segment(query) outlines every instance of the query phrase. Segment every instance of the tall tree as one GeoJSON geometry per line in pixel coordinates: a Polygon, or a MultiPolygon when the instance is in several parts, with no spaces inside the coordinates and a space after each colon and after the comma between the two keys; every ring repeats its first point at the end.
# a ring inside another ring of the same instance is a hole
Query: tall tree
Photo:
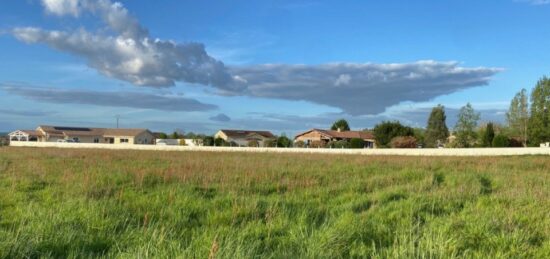
{"type": "Polygon", "coordinates": [[[430,116],[428,120],[425,135],[425,139],[424,141],[427,147],[436,147],[440,143],[444,143],[449,136],[449,132],[448,128],[446,124],[446,116],[444,106],[438,105],[432,109],[430,116]]]}
{"type": "Polygon", "coordinates": [[[350,129],[348,122],[344,119],[341,119],[337,121],[332,125],[331,130],[349,131],[350,129]]]}
{"type": "Polygon", "coordinates": [[[484,147],[491,147],[493,142],[494,136],[495,138],[495,133],[493,123],[489,122],[490,123],[487,123],[486,129],[483,135],[482,143],[484,147]]]}
{"type": "Polygon", "coordinates": [[[473,145],[476,138],[476,134],[475,129],[477,125],[480,118],[480,114],[476,112],[473,108],[469,102],[467,105],[461,108],[458,116],[458,120],[455,126],[456,138],[457,143],[459,147],[469,147],[473,145]]]}
{"type": "Polygon", "coordinates": [[[537,82],[537,84],[531,94],[531,103],[530,107],[531,115],[528,125],[528,135],[530,144],[537,146],[541,143],[550,141],[550,78],[544,77],[537,82]]]}
{"type": "Polygon", "coordinates": [[[529,120],[529,108],[527,91],[525,89],[521,89],[515,96],[512,100],[508,111],[506,114],[507,122],[512,134],[520,137],[524,147],[527,146],[527,142],[528,138],[527,132],[529,120]]]}

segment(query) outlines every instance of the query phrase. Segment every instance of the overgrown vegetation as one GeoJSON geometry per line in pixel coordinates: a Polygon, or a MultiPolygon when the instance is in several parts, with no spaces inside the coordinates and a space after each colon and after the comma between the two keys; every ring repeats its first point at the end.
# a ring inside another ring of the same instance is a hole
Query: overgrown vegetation
{"type": "Polygon", "coordinates": [[[489,158],[399,157],[296,154],[165,152],[8,148],[0,148],[0,258],[74,257],[173,258],[345,258],[353,257],[382,258],[550,258],[550,181],[549,157],[536,156],[489,158]]]}

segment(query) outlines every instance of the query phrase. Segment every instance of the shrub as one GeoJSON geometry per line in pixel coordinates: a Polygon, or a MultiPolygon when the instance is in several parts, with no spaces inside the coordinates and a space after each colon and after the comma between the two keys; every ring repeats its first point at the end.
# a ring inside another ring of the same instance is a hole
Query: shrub
{"type": "Polygon", "coordinates": [[[284,134],[277,138],[277,146],[280,147],[292,147],[292,140],[291,140],[284,134]]]}
{"type": "Polygon", "coordinates": [[[214,140],[214,145],[217,146],[227,146],[227,144],[225,140],[221,138],[220,139],[219,137],[214,140]]]}
{"type": "Polygon", "coordinates": [[[326,143],[322,141],[312,141],[309,145],[309,147],[314,148],[322,148],[326,147],[326,143]]]}
{"type": "Polygon", "coordinates": [[[210,136],[205,136],[207,137],[204,137],[203,141],[203,145],[206,146],[213,146],[215,141],[214,142],[214,138],[210,136]]]}
{"type": "Polygon", "coordinates": [[[184,146],[186,145],[186,143],[185,139],[179,139],[178,143],[179,141],[179,145],[184,146]]]}
{"type": "Polygon", "coordinates": [[[249,146],[247,147],[259,147],[259,142],[256,140],[252,140],[248,141],[247,145],[249,146]]]}
{"type": "Polygon", "coordinates": [[[492,145],[494,147],[509,147],[510,145],[510,143],[509,138],[504,135],[500,134],[496,136],[495,136],[493,140],[492,145]]]}
{"type": "Polygon", "coordinates": [[[327,144],[328,147],[333,148],[348,148],[350,147],[350,143],[348,141],[344,140],[341,140],[337,141],[332,141],[327,144]]]}
{"type": "Polygon", "coordinates": [[[300,140],[298,142],[297,140],[294,144],[295,147],[301,148],[305,147],[305,142],[300,140]]]}
{"type": "Polygon", "coordinates": [[[396,137],[403,136],[414,136],[414,130],[410,127],[404,126],[398,121],[393,122],[389,121],[385,121],[381,123],[376,125],[373,131],[378,147],[386,147],[391,146],[391,140],[396,137]]]}
{"type": "Polygon", "coordinates": [[[274,139],[267,139],[269,140],[265,140],[263,144],[264,144],[264,147],[276,147],[277,145],[277,141],[274,139]]]}
{"type": "Polygon", "coordinates": [[[362,139],[358,138],[354,138],[350,140],[350,147],[354,149],[358,149],[366,147],[365,146],[365,141],[362,139]]]}
{"type": "Polygon", "coordinates": [[[391,140],[390,145],[393,148],[415,148],[417,147],[417,143],[416,138],[415,138],[411,136],[399,136],[401,137],[396,137],[391,140]]]}

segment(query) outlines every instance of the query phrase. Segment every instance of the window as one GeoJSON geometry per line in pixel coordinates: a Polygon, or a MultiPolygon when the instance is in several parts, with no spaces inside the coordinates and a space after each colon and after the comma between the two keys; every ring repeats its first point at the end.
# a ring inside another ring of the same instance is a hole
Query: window
{"type": "Polygon", "coordinates": [[[120,143],[129,143],[129,140],[127,139],[120,139],[120,143]]]}
{"type": "Polygon", "coordinates": [[[94,138],[94,143],[99,143],[99,138],[94,138]]]}

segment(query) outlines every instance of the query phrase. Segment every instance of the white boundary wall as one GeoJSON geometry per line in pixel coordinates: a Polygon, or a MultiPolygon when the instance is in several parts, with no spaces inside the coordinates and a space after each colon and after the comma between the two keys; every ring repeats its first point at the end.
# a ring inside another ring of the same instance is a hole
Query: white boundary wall
{"type": "Polygon", "coordinates": [[[335,149],[313,148],[264,148],[232,147],[175,146],[153,145],[135,145],[113,144],[72,143],[38,142],[20,142],[12,141],[9,146],[20,147],[66,148],[102,149],[121,150],[139,150],[162,151],[192,151],[215,152],[252,152],[275,153],[307,153],[330,154],[345,154],[368,155],[390,155],[413,156],[502,156],[525,155],[550,155],[550,148],[479,148],[457,149],[335,149]]]}

